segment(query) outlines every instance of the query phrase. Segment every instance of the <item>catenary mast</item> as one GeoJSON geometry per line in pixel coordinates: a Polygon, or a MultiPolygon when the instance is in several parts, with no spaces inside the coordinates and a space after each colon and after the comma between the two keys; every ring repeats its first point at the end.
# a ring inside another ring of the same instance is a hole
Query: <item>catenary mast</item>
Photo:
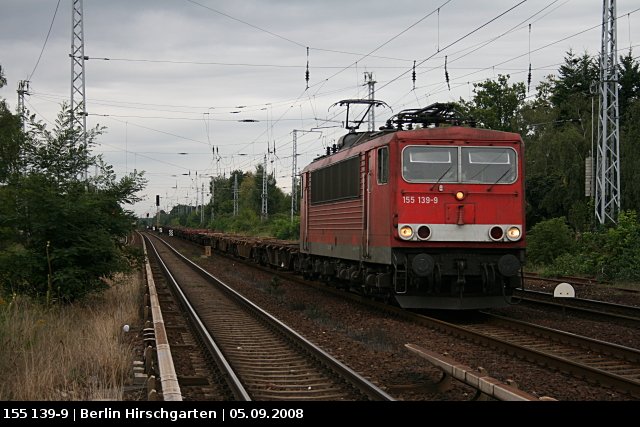
{"type": "MultiPolygon", "coordinates": [[[[71,59],[71,72],[70,125],[72,129],[79,128],[81,133],[79,137],[82,145],[85,150],[87,148],[86,131],[86,118],[87,114],[86,109],[85,82],[85,59],[88,59],[84,53],[83,5],[82,0],[73,0],[72,5],[72,32],[71,51],[70,55],[71,59]]],[[[87,172],[85,171],[85,180],[87,177],[87,172]]]]}
{"type": "Polygon", "coordinates": [[[616,7],[615,0],[603,0],[602,35],[602,41],[600,61],[598,141],[595,171],[595,215],[597,220],[601,225],[610,222],[616,223],[620,208],[620,172],[619,149],[619,127],[618,76],[616,22],[616,7]]]}

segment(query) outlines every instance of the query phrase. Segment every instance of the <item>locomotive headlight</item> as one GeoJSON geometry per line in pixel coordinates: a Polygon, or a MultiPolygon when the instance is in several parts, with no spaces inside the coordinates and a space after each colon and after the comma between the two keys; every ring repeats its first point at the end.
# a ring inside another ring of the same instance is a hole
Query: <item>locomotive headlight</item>
{"type": "Polygon", "coordinates": [[[399,233],[400,237],[406,240],[410,239],[413,235],[414,231],[413,230],[410,226],[406,225],[405,225],[400,228],[399,233]]]}
{"type": "Polygon", "coordinates": [[[521,235],[521,231],[519,227],[515,226],[512,226],[507,229],[507,238],[512,241],[516,241],[520,239],[521,235]]]}
{"type": "Polygon", "coordinates": [[[461,201],[465,198],[465,193],[462,191],[457,191],[455,194],[455,196],[456,200],[461,201]]]}

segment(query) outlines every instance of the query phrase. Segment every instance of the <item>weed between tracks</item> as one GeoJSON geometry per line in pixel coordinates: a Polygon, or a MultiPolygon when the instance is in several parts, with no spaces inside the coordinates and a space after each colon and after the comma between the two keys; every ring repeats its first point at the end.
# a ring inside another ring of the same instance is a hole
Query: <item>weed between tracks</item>
{"type": "Polygon", "coordinates": [[[67,306],[44,307],[20,296],[11,300],[0,300],[0,370],[3,374],[3,380],[0,384],[0,400],[51,400],[55,401],[122,400],[125,385],[132,377],[132,364],[135,357],[134,338],[136,331],[140,331],[143,286],[138,274],[118,278],[105,293],[91,297],[82,302],[67,306]],[[122,330],[125,324],[131,326],[127,334],[122,330]]]}

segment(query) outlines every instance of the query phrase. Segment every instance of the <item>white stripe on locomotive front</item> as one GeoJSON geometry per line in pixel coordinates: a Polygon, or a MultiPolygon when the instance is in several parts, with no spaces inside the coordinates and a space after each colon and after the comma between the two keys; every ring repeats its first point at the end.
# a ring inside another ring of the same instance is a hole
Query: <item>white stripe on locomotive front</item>
{"type": "Polygon", "coordinates": [[[504,236],[500,241],[510,241],[506,236],[506,232],[509,228],[514,226],[522,230],[522,224],[467,224],[463,225],[451,224],[414,224],[402,223],[398,225],[398,230],[404,226],[410,226],[414,232],[411,238],[405,241],[438,242],[494,242],[489,235],[491,228],[497,226],[503,229],[504,236]],[[428,226],[431,231],[429,239],[420,239],[417,235],[418,228],[424,225],[428,226]]]}

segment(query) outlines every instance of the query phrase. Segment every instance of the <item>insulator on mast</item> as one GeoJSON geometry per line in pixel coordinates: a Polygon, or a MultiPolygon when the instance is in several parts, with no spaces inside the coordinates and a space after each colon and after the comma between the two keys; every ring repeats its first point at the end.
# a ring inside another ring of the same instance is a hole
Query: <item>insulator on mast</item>
{"type": "Polygon", "coordinates": [[[305,76],[306,84],[306,89],[310,88],[309,87],[308,82],[309,84],[309,47],[306,48],[307,55],[307,59],[305,76]]]}
{"type": "Polygon", "coordinates": [[[449,76],[447,68],[447,56],[445,56],[445,66],[444,64],[445,72],[445,76],[446,82],[449,90],[450,92],[450,85],[449,76]]]}
{"type": "Polygon", "coordinates": [[[527,88],[527,92],[530,92],[530,87],[532,75],[531,77],[531,30],[531,24],[529,24],[529,53],[528,51],[529,59],[528,79],[527,81],[528,83],[527,88]]]}
{"type": "Polygon", "coordinates": [[[412,78],[413,86],[413,90],[415,90],[416,74],[415,68],[416,62],[414,59],[413,65],[412,78]]]}

